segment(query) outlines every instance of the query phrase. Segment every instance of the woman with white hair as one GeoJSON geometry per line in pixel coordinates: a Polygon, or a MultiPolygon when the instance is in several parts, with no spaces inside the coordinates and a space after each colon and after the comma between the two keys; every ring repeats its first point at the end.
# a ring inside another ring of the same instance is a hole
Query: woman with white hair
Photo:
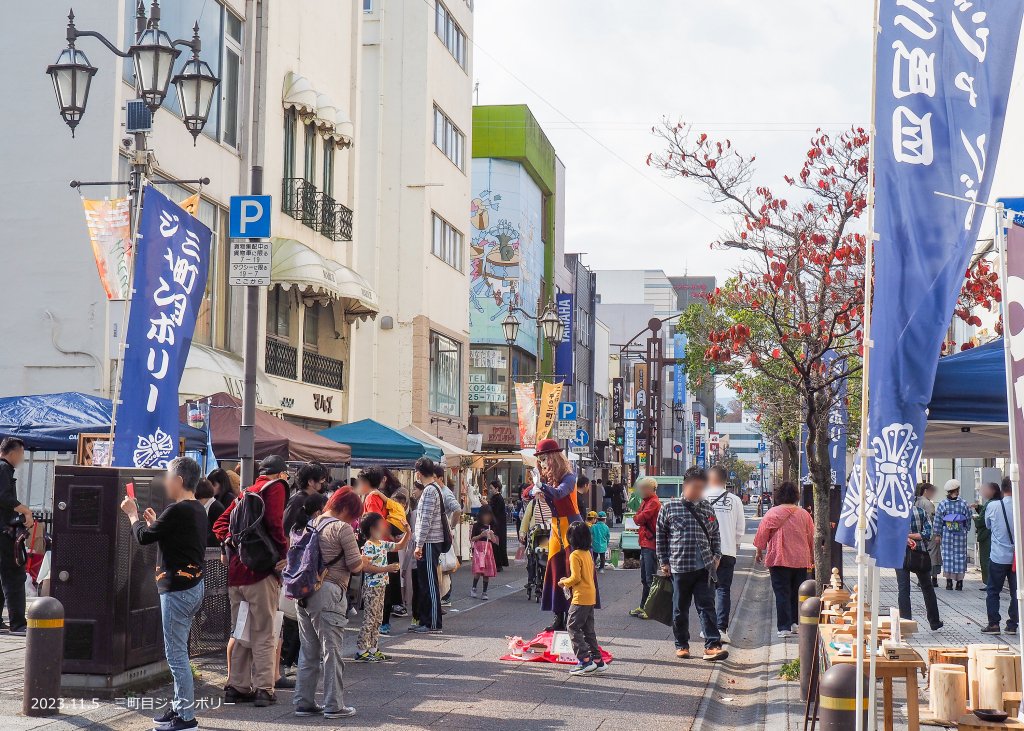
{"type": "Polygon", "coordinates": [[[941,541],[942,571],[945,578],[947,591],[955,588],[958,592],[963,590],[963,580],[966,574],[968,533],[971,518],[970,506],[960,497],[960,481],[951,478],[944,486],[946,497],[936,508],[934,519],[934,533],[941,541]]]}

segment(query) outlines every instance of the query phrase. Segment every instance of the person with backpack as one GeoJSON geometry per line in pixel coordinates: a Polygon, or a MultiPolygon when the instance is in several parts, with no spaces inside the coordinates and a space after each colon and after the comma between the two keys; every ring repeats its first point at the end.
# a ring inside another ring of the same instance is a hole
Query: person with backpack
{"type": "Polygon", "coordinates": [[[294,490],[286,504],[283,521],[286,534],[290,534],[296,523],[301,522],[304,528],[303,512],[305,503],[307,497],[314,494],[322,494],[325,490],[330,477],[329,470],[318,462],[310,462],[300,467],[296,475],[294,490]]]}
{"type": "Polygon", "coordinates": [[[440,584],[438,573],[440,556],[451,548],[452,540],[450,527],[444,511],[444,498],[436,480],[434,462],[426,457],[422,457],[415,462],[415,477],[423,486],[416,511],[414,538],[415,542],[416,575],[419,586],[418,596],[420,604],[417,614],[420,624],[410,627],[409,632],[420,634],[440,634],[442,630],[442,614],[440,584]]]}
{"type": "Polygon", "coordinates": [[[277,675],[277,637],[274,632],[275,616],[279,606],[281,584],[278,572],[283,568],[288,546],[283,526],[283,518],[287,489],[288,468],[284,458],[274,454],[260,462],[258,478],[224,512],[214,525],[214,533],[226,547],[229,558],[228,575],[228,592],[231,609],[232,625],[236,627],[243,602],[246,608],[244,618],[248,641],[236,641],[231,644],[228,659],[229,673],[225,691],[225,703],[253,702],[259,708],[277,703],[274,688],[277,675]]]}
{"type": "Polygon", "coordinates": [[[723,644],[729,644],[728,628],[731,609],[731,588],[738,551],[745,532],[746,522],[742,500],[736,495],[728,491],[727,484],[728,472],[722,465],[715,465],[708,472],[709,483],[704,496],[711,506],[719,523],[721,542],[721,557],[717,572],[716,602],[717,624],[723,644]]]}
{"type": "Polygon", "coordinates": [[[201,607],[204,595],[204,559],[208,532],[206,508],[195,498],[195,491],[201,477],[201,469],[196,461],[187,457],[178,457],[169,462],[164,485],[169,504],[158,517],[152,508],[147,508],[140,519],[137,501],[132,497],[125,497],[120,506],[130,521],[131,530],[139,545],[158,544],[159,552],[156,570],[165,653],[173,680],[173,698],[169,709],[155,720],[158,731],[183,731],[199,727],[195,715],[194,681],[189,660],[188,639],[193,619],[201,607]]]}
{"type": "Polygon", "coordinates": [[[310,524],[300,540],[290,550],[284,577],[286,595],[296,599],[301,642],[297,680],[293,702],[295,716],[302,717],[321,716],[326,719],[339,719],[354,716],[355,709],[345,705],[343,675],[344,629],[348,622],[347,590],[352,575],[361,573],[367,562],[360,552],[352,525],[362,514],[362,501],[350,487],[344,486],[332,494],[325,506],[323,513],[310,524]],[[324,706],[315,703],[315,695],[322,674],[324,687],[324,706]]]}
{"type": "Polygon", "coordinates": [[[1016,565],[1014,551],[1014,532],[1011,524],[1013,513],[1013,486],[1011,478],[1004,477],[1001,484],[1002,498],[989,501],[985,514],[985,522],[991,533],[991,547],[986,602],[988,626],[981,631],[987,634],[1000,634],[1000,598],[1005,581],[1009,583],[1010,601],[1005,629],[1008,634],[1015,634],[1018,629],[1018,610],[1016,565]]]}

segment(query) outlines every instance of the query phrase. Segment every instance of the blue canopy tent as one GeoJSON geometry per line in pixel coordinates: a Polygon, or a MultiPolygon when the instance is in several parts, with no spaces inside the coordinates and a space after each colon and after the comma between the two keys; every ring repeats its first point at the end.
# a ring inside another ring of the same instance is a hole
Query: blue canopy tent
{"type": "Polygon", "coordinates": [[[418,458],[425,456],[439,462],[442,457],[441,449],[433,445],[426,444],[397,430],[370,419],[365,419],[360,421],[340,425],[318,432],[322,436],[334,441],[350,446],[352,451],[351,462],[352,467],[383,466],[395,469],[411,469],[418,458]]]}
{"type": "Polygon", "coordinates": [[[973,458],[1009,456],[1004,340],[1000,339],[957,354],[941,358],[938,363],[931,402],[928,407],[928,420],[923,453],[928,458],[951,457],[973,458]]]}
{"type": "MultiPolygon", "coordinates": [[[[108,399],[76,392],[65,392],[52,394],[0,398],[0,437],[14,436],[23,439],[28,450],[67,452],[76,451],[79,433],[100,433],[109,431],[112,417],[112,402],[108,399]]],[[[186,450],[206,453],[206,432],[183,424],[180,427],[180,435],[186,438],[186,450]]]]}

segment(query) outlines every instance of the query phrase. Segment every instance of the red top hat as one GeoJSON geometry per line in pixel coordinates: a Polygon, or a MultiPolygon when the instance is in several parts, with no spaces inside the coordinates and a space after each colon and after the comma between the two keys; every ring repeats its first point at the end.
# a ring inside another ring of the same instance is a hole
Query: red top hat
{"type": "Polygon", "coordinates": [[[540,441],[536,448],[535,455],[539,456],[563,451],[556,439],[547,438],[540,441]]]}

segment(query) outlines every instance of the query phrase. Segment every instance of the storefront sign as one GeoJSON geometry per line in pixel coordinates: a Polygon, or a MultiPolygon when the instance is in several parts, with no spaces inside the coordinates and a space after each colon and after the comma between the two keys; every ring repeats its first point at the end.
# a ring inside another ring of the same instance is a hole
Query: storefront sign
{"type": "Polygon", "coordinates": [[[612,381],[612,418],[613,424],[618,425],[622,423],[624,416],[624,383],[622,378],[614,378],[612,381]]]}
{"type": "Polygon", "coordinates": [[[563,337],[556,347],[555,354],[555,375],[557,379],[568,385],[573,385],[574,363],[573,351],[574,337],[574,294],[557,294],[556,299],[557,313],[564,326],[563,337]]]}
{"type": "Polygon", "coordinates": [[[483,443],[491,445],[513,445],[518,444],[518,436],[515,429],[512,424],[495,424],[487,426],[483,436],[483,443]]]}
{"type": "Polygon", "coordinates": [[[484,403],[507,403],[507,394],[504,388],[501,384],[489,383],[486,375],[482,374],[470,374],[469,379],[469,387],[468,398],[469,402],[484,403]]]}
{"type": "Polygon", "coordinates": [[[329,414],[333,413],[333,395],[328,395],[317,393],[313,393],[313,402],[315,411],[321,412],[329,414]]]}
{"type": "Polygon", "coordinates": [[[558,403],[561,399],[563,385],[544,382],[542,387],[536,435],[538,441],[547,438],[557,418],[558,403]]]}
{"type": "Polygon", "coordinates": [[[505,369],[507,366],[507,360],[503,351],[497,350],[479,349],[475,348],[471,350],[471,363],[472,367],[481,368],[488,368],[505,369]]]}
{"type": "Polygon", "coordinates": [[[636,425],[637,409],[627,409],[624,414],[625,436],[625,440],[623,452],[623,462],[627,464],[635,464],[637,460],[637,432],[636,425]]]}

